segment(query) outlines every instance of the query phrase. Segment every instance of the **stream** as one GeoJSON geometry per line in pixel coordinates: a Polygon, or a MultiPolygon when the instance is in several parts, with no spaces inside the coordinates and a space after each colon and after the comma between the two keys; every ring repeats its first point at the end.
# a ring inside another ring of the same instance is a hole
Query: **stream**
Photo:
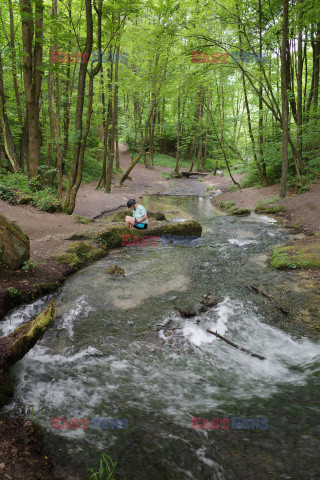
{"type": "MultiPolygon", "coordinates": [[[[57,321],[43,338],[12,370],[16,387],[14,400],[5,411],[30,409],[35,422],[44,430],[47,450],[63,474],[84,479],[87,467],[98,470],[100,452],[107,452],[117,463],[118,478],[146,480],[169,479],[175,480],[196,479],[294,479],[315,480],[320,478],[319,442],[320,434],[320,349],[319,340],[304,336],[295,319],[302,315],[319,292],[311,292],[311,299],[301,277],[294,272],[274,271],[266,268],[264,255],[273,247],[288,240],[289,234],[271,218],[254,214],[244,217],[222,215],[206,197],[145,196],[141,201],[148,209],[165,211],[168,218],[175,221],[193,217],[203,225],[202,237],[188,245],[157,245],[125,247],[69,277],[55,295],[57,321]],[[216,295],[218,304],[193,318],[183,319],[177,309],[184,307],[200,307],[202,296],[207,293],[216,295]],[[52,429],[52,417],[88,419],[88,428],[52,429]],[[206,332],[207,327],[239,345],[267,358],[262,361],[236,349],[206,332]],[[218,428],[192,429],[192,417],[218,420],[218,428]],[[270,300],[249,289],[246,285],[254,285],[273,297],[290,314],[286,318],[270,300]],[[106,271],[114,263],[125,270],[125,277],[111,278],[106,271]],[[115,420],[97,428],[98,418],[115,420]]],[[[0,335],[6,335],[46,307],[52,294],[13,311],[0,326],[0,335]]]]}

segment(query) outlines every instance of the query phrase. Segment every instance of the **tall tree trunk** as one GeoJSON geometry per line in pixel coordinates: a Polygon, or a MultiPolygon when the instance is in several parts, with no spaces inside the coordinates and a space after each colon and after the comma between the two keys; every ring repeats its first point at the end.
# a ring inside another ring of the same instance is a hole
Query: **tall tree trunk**
{"type": "MultiPolygon", "coordinates": [[[[113,62],[110,62],[108,73],[108,118],[107,123],[108,131],[107,136],[108,134],[108,143],[107,141],[108,149],[108,158],[106,178],[106,183],[105,190],[108,194],[111,190],[111,184],[113,172],[114,148],[113,123],[113,107],[114,109],[113,100],[113,91],[112,87],[113,83],[113,62]]],[[[110,48],[110,56],[112,53],[112,48],[110,48]]]]}
{"type": "Polygon", "coordinates": [[[54,143],[56,136],[55,128],[56,126],[54,111],[54,89],[53,82],[54,84],[53,71],[52,54],[55,50],[55,47],[53,43],[53,39],[51,39],[51,44],[49,54],[49,61],[48,84],[48,105],[49,127],[49,136],[46,159],[46,166],[52,166],[52,160],[54,148],[54,143]]]}
{"type": "Polygon", "coordinates": [[[202,134],[202,126],[203,108],[204,94],[203,89],[201,86],[199,93],[199,113],[198,120],[199,128],[198,126],[199,132],[199,139],[198,150],[197,167],[197,171],[201,171],[202,155],[202,145],[203,141],[202,134]]]}
{"type": "Polygon", "coordinates": [[[155,123],[157,106],[156,104],[153,114],[151,118],[149,129],[149,168],[152,169],[153,167],[154,152],[155,148],[154,143],[155,127],[155,123]]]}
{"type": "MultiPolygon", "coordinates": [[[[298,55],[297,78],[297,147],[298,161],[302,164],[302,89],[303,67],[302,44],[302,40],[303,16],[302,7],[299,11],[298,36],[298,55]]],[[[304,0],[299,0],[299,5],[301,8],[304,0]]]]}
{"type": "Polygon", "coordinates": [[[56,113],[55,117],[56,121],[56,147],[57,169],[57,175],[58,193],[61,203],[62,201],[62,179],[63,173],[62,164],[61,141],[61,137],[60,124],[61,120],[60,97],[60,80],[58,72],[55,79],[56,89],[56,113]]]}
{"type": "Polygon", "coordinates": [[[19,124],[22,132],[23,126],[23,120],[21,103],[19,90],[17,78],[16,52],[15,45],[15,35],[14,18],[12,4],[12,0],[8,0],[9,7],[10,23],[10,44],[12,55],[12,70],[13,82],[16,100],[17,105],[18,117],[19,124]]]}
{"type": "MultiPolygon", "coordinates": [[[[52,82],[53,100],[55,99],[55,106],[56,108],[54,113],[54,101],[52,106],[53,108],[53,114],[55,125],[54,124],[55,136],[54,143],[56,155],[57,176],[58,194],[61,204],[62,202],[62,166],[61,143],[61,130],[60,126],[61,116],[60,84],[59,72],[56,72],[55,77],[51,78],[55,82],[52,82]]],[[[52,16],[56,19],[58,19],[58,15],[57,0],[52,0],[52,16]]],[[[52,48],[57,49],[57,45],[54,44],[52,48]]],[[[55,39],[52,39],[53,43],[55,42],[55,39]]]]}
{"type": "MultiPolygon", "coordinates": [[[[263,88],[260,83],[259,90],[259,120],[258,124],[259,134],[258,136],[259,140],[259,162],[261,166],[262,172],[262,177],[265,185],[268,186],[268,180],[267,176],[266,167],[263,151],[263,101],[262,103],[263,88]]],[[[262,48],[263,44],[262,39],[262,15],[261,0],[259,0],[259,58],[262,59],[262,48]]]]}
{"type": "Polygon", "coordinates": [[[317,28],[316,39],[314,43],[315,56],[314,73],[314,77],[313,96],[312,100],[314,109],[315,113],[318,107],[319,89],[319,74],[320,52],[320,23],[317,23],[317,28]]]}
{"type": "MultiPolygon", "coordinates": [[[[75,207],[76,196],[81,182],[82,174],[81,151],[82,146],[85,139],[82,122],[85,91],[85,84],[88,62],[81,62],[79,71],[78,88],[76,113],[75,128],[76,137],[74,147],[73,156],[71,164],[69,179],[67,188],[66,197],[63,208],[64,212],[68,214],[72,214],[75,207]]],[[[92,51],[93,35],[93,30],[92,9],[91,0],[85,0],[86,10],[86,43],[84,51],[88,60],[89,60],[92,51]]]]}
{"type": "Polygon", "coordinates": [[[23,59],[23,71],[25,91],[28,114],[29,142],[29,174],[31,178],[37,175],[40,163],[41,143],[41,131],[39,115],[40,110],[39,105],[41,89],[42,76],[42,72],[39,67],[42,65],[43,21],[43,0],[35,0],[35,15],[33,20],[31,0],[20,0],[21,21],[22,25],[23,59]],[[33,50],[33,35],[35,38],[33,50]]]}
{"type": "MultiPolygon", "coordinates": [[[[75,66],[73,72],[73,76],[72,87],[71,84],[71,65],[72,64],[68,63],[67,68],[65,84],[65,89],[63,107],[63,132],[64,136],[63,149],[63,155],[62,153],[63,159],[67,157],[69,149],[69,135],[70,117],[70,113],[71,101],[70,101],[73,89],[75,72],[76,68],[75,66]]],[[[69,43],[69,52],[71,49],[71,40],[69,43]]]]}
{"type": "Polygon", "coordinates": [[[28,112],[26,109],[26,113],[23,126],[22,134],[19,147],[20,147],[20,161],[19,163],[25,174],[28,174],[28,170],[29,148],[29,135],[28,116],[28,112]]]}
{"type": "Polygon", "coordinates": [[[206,123],[205,141],[205,143],[204,154],[202,162],[202,169],[205,170],[206,164],[207,153],[208,143],[208,131],[209,117],[209,113],[207,110],[206,123]]]}
{"type": "Polygon", "coordinates": [[[102,114],[102,123],[103,139],[102,162],[102,171],[96,188],[100,188],[101,186],[106,187],[106,163],[108,147],[107,142],[107,125],[106,118],[105,97],[104,84],[103,67],[101,67],[100,80],[101,92],[102,114]]]}
{"type": "Polygon", "coordinates": [[[288,21],[289,9],[288,0],[283,0],[283,17],[282,36],[281,59],[281,87],[282,109],[282,167],[279,197],[286,197],[286,191],[288,168],[288,147],[289,125],[288,97],[287,78],[287,56],[288,34],[288,21]]]}
{"type": "Polygon", "coordinates": [[[177,115],[177,138],[176,155],[175,174],[178,174],[179,172],[180,151],[180,142],[181,122],[181,102],[180,91],[178,91],[178,96],[177,115]]]}
{"type": "MultiPolygon", "coordinates": [[[[113,125],[113,135],[115,146],[116,167],[118,170],[120,166],[119,161],[119,156],[118,133],[118,92],[119,88],[118,81],[119,56],[120,52],[120,45],[117,45],[116,50],[115,76],[114,79],[114,94],[113,125]]],[[[120,15],[119,13],[118,21],[118,25],[120,25],[120,15]]]]}
{"type": "Polygon", "coordinates": [[[3,140],[5,151],[14,172],[16,172],[19,170],[18,159],[8,119],[6,111],[5,96],[4,91],[3,74],[1,54],[0,52],[0,120],[2,131],[3,136],[3,140]]]}
{"type": "Polygon", "coordinates": [[[317,108],[318,98],[319,74],[320,49],[320,26],[318,23],[318,30],[315,34],[312,26],[311,37],[311,41],[313,56],[313,65],[311,85],[310,91],[306,106],[306,120],[308,121],[310,114],[311,108],[311,104],[315,110],[317,108]]]}

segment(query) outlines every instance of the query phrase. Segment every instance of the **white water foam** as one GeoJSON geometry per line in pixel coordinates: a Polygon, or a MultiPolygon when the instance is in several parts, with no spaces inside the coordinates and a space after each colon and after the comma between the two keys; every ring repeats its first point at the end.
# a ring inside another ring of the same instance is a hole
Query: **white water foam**
{"type": "Polygon", "coordinates": [[[5,317],[4,321],[0,322],[0,336],[7,336],[17,328],[23,324],[37,317],[41,312],[44,309],[49,305],[51,298],[50,296],[46,296],[39,299],[33,303],[28,305],[23,305],[14,310],[10,314],[5,317]]]}
{"type": "Polygon", "coordinates": [[[228,239],[228,242],[231,244],[236,245],[240,247],[241,246],[250,245],[248,244],[258,243],[258,241],[256,240],[246,240],[232,239],[228,239]]]}
{"type": "Polygon", "coordinates": [[[72,339],[74,334],[73,329],[74,322],[79,318],[87,318],[90,312],[95,312],[97,308],[91,307],[85,299],[87,295],[81,295],[76,301],[76,306],[70,309],[67,313],[63,314],[63,319],[61,324],[58,328],[62,328],[67,330],[70,337],[72,339]]]}
{"type": "Polygon", "coordinates": [[[307,339],[295,339],[286,333],[275,327],[263,323],[254,311],[240,302],[227,297],[215,309],[203,316],[200,324],[196,325],[194,320],[186,322],[182,329],[182,333],[187,342],[199,349],[199,355],[209,358],[212,354],[216,368],[229,370],[230,376],[234,375],[234,394],[239,398],[245,398],[251,395],[250,390],[250,385],[254,385],[254,393],[263,396],[268,392],[277,391],[277,383],[294,383],[301,386],[306,382],[306,377],[302,370],[303,365],[313,361],[319,354],[319,345],[311,342],[307,339]],[[207,333],[205,329],[209,329],[220,334],[236,344],[249,350],[254,353],[265,356],[266,360],[261,361],[227,344],[211,334],[207,333]],[[239,382],[240,377],[245,378],[245,382],[239,382]]]}

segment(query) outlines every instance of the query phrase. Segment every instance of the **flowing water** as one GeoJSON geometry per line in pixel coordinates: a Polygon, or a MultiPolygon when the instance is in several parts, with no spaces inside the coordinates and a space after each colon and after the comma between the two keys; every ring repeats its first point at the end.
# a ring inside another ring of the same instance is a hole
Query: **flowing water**
{"type": "MultiPolygon", "coordinates": [[[[269,218],[253,214],[243,218],[221,215],[211,204],[208,198],[146,197],[142,202],[151,210],[165,210],[171,219],[197,218],[203,226],[203,234],[196,244],[179,246],[169,245],[126,247],[69,277],[56,296],[57,323],[30,352],[12,369],[16,387],[14,401],[7,409],[33,405],[33,419],[44,429],[47,448],[61,470],[84,478],[87,467],[98,467],[100,452],[107,452],[118,464],[119,478],[136,479],[319,479],[319,423],[320,341],[302,336],[293,319],[308,303],[305,293],[296,288],[298,280],[294,273],[272,271],[262,266],[261,255],[287,239],[287,233],[269,218]],[[203,295],[210,292],[219,298],[218,305],[190,319],[182,319],[178,311],[182,307],[199,306],[203,295]],[[51,417],[89,419],[88,429],[51,429],[51,417]],[[267,358],[262,361],[234,348],[206,332],[207,327],[239,345],[267,358]],[[127,419],[128,428],[93,428],[97,418],[127,419]],[[192,417],[223,420],[216,429],[192,429],[192,417]],[[282,307],[291,311],[286,318],[270,300],[247,288],[248,284],[255,285],[272,295],[282,307]],[[112,263],[124,268],[125,277],[110,278],[106,272],[112,263]],[[239,417],[243,426],[251,425],[243,419],[257,420],[248,428],[234,428],[239,417]]],[[[5,335],[43,309],[51,296],[14,311],[1,326],[1,334],[5,335]]]]}

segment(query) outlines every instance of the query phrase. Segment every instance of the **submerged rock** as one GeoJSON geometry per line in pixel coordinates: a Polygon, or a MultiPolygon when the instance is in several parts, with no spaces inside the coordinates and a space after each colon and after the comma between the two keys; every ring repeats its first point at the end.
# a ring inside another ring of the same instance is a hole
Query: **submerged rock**
{"type": "Polygon", "coordinates": [[[124,245],[124,238],[129,235],[136,238],[141,239],[141,237],[159,236],[163,234],[190,237],[200,237],[202,232],[202,227],[200,223],[194,220],[189,220],[181,222],[173,223],[166,220],[158,221],[149,221],[148,229],[141,230],[133,228],[129,229],[122,224],[112,225],[112,223],[106,225],[106,227],[102,230],[93,230],[77,232],[66,238],[68,240],[77,240],[86,239],[94,241],[108,248],[115,248],[124,245]]]}
{"type": "MultiPolygon", "coordinates": [[[[210,294],[206,294],[202,296],[201,306],[198,311],[197,309],[193,307],[189,307],[179,308],[178,310],[182,318],[190,318],[195,316],[206,311],[210,308],[216,306],[219,302],[219,300],[214,296],[210,294]]],[[[198,324],[200,320],[198,320],[197,323],[198,324]]]]}
{"type": "Polygon", "coordinates": [[[108,274],[114,276],[124,276],[124,270],[116,265],[110,265],[108,269],[108,274]]]}
{"type": "Polygon", "coordinates": [[[147,213],[149,218],[155,218],[155,220],[159,221],[166,220],[165,214],[161,212],[152,212],[148,211],[147,213]]]}
{"type": "Polygon", "coordinates": [[[75,269],[77,269],[89,263],[94,260],[97,260],[107,255],[107,249],[105,245],[92,245],[91,243],[83,242],[72,242],[59,252],[59,254],[54,257],[54,260],[59,263],[68,265],[75,269]]]}
{"type": "Polygon", "coordinates": [[[0,267],[8,268],[14,270],[20,268],[24,262],[29,260],[30,256],[30,246],[29,237],[23,232],[19,226],[9,220],[4,216],[0,214],[0,267]]]}
{"type": "Polygon", "coordinates": [[[203,306],[200,309],[209,308],[218,304],[218,299],[214,296],[210,294],[205,294],[207,295],[203,295],[203,298],[201,302],[203,306]]]}
{"type": "Polygon", "coordinates": [[[197,312],[194,308],[190,307],[191,308],[187,308],[179,309],[179,312],[182,318],[189,318],[193,317],[197,315],[197,312]]]}

